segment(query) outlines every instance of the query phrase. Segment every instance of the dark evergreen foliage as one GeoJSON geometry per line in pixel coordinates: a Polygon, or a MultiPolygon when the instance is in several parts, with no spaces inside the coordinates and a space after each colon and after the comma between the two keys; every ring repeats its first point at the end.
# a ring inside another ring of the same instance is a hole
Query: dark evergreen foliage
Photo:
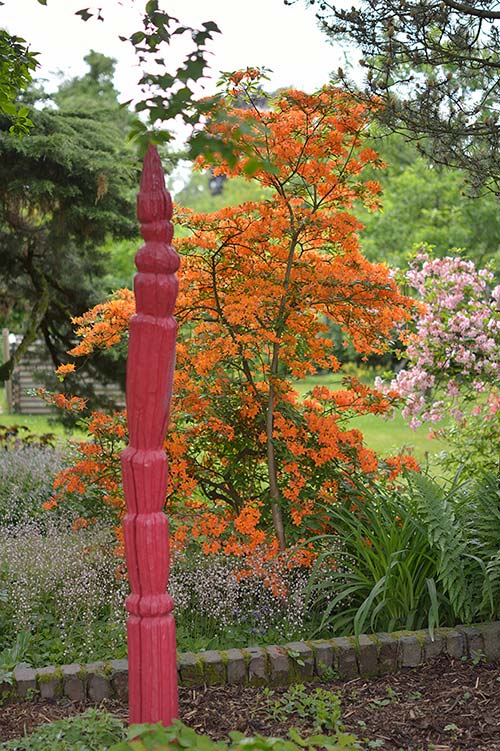
{"type": "MultiPolygon", "coordinates": [[[[101,246],[111,238],[133,237],[139,235],[135,214],[135,195],[139,181],[140,163],[126,142],[124,120],[113,90],[109,88],[113,69],[101,82],[92,80],[92,70],[85,78],[64,84],[56,97],[59,109],[50,104],[40,109],[34,108],[32,115],[34,126],[29,136],[19,139],[9,135],[9,120],[0,119],[0,297],[2,301],[0,315],[4,322],[21,322],[24,340],[17,352],[18,359],[34,339],[42,335],[55,365],[65,360],[65,352],[71,345],[71,317],[82,313],[98,302],[105,292],[101,281],[108,269],[109,254],[101,246]],[[95,100],[99,86],[106,91],[106,105],[100,109],[85,104],[95,100]]],[[[1,367],[0,378],[7,378],[14,364],[12,360],[1,367]]],[[[124,368],[106,361],[113,375],[124,368]]]]}

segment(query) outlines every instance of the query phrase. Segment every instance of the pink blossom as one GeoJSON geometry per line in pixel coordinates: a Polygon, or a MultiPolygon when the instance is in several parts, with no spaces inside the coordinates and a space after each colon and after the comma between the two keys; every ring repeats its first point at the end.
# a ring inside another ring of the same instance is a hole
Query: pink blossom
{"type": "Polygon", "coordinates": [[[425,249],[421,249],[411,264],[406,276],[408,282],[416,290],[425,306],[425,311],[415,321],[406,352],[409,362],[406,368],[400,371],[389,385],[377,380],[377,389],[398,391],[404,403],[403,415],[414,429],[424,421],[437,422],[447,413],[460,423],[464,414],[461,404],[474,399],[491,384],[493,390],[500,374],[500,284],[492,288],[493,275],[489,269],[476,269],[473,262],[459,257],[432,258],[425,249]],[[444,388],[448,403],[432,401],[432,394],[437,387],[444,388]]]}

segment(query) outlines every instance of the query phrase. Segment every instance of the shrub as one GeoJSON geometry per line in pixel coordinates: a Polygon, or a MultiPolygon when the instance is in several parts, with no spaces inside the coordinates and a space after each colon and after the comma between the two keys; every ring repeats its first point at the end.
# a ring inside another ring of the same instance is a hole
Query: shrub
{"type": "MultiPolygon", "coordinates": [[[[385,389],[397,393],[403,401],[403,415],[415,428],[425,421],[434,426],[445,418],[451,422],[436,433],[447,438],[453,450],[441,457],[446,468],[455,470],[462,465],[470,476],[477,476],[498,470],[499,457],[498,444],[500,433],[498,380],[500,373],[500,285],[496,285],[492,270],[485,268],[477,269],[473,262],[456,256],[435,258],[423,247],[413,260],[405,276],[407,281],[417,292],[422,303],[412,331],[406,334],[405,366],[385,389]]],[[[379,381],[375,381],[379,387],[384,385],[379,381]]]]}
{"type": "MultiPolygon", "coordinates": [[[[386,467],[364,443],[361,432],[350,427],[351,418],[368,413],[386,413],[390,403],[381,393],[350,377],[342,390],[315,389],[304,399],[299,398],[292,381],[320,369],[339,370],[327,321],[341,328],[343,345],[350,343],[362,357],[387,351],[395,323],[408,320],[412,300],[400,294],[387,266],[368,262],[360,252],[357,232],[362,228],[352,212],[356,202],[374,210],[378,205],[379,184],[362,176],[366,166],[381,167],[377,154],[362,143],[373,110],[359,105],[348,93],[329,85],[313,96],[292,89],[268,98],[268,107],[257,107],[255,96],[262,101],[259,70],[249,69],[226,77],[227,90],[222,107],[207,115],[206,129],[212,138],[233,141],[237,160],[217,154],[216,173],[231,176],[241,174],[269,190],[266,200],[245,203],[210,214],[178,212],[176,222],[190,231],[176,243],[184,258],[176,313],[180,326],[170,432],[165,443],[170,476],[167,498],[170,513],[180,513],[193,536],[216,515],[216,534],[203,541],[213,549],[243,556],[265,542],[282,550],[299,542],[318,499],[335,504],[344,476],[386,474],[386,467]]],[[[127,323],[135,308],[132,293],[123,289],[75,320],[80,343],[68,353],[78,358],[115,345],[126,335],[127,323]]],[[[59,479],[61,501],[70,484],[83,492],[92,485],[88,500],[93,505],[99,478],[114,481],[116,457],[95,433],[91,444],[83,445],[74,466],[59,479]]],[[[104,497],[120,516],[120,497],[108,492],[104,497]]],[[[68,363],[57,369],[61,377],[73,371],[76,363],[68,363]]],[[[77,402],[58,396],[60,404],[74,406],[77,402]]],[[[200,155],[198,168],[213,167],[200,155]]]]}
{"type": "Polygon", "coordinates": [[[470,481],[464,484],[454,481],[444,488],[429,478],[412,472],[405,483],[391,489],[380,486],[352,486],[351,498],[336,507],[325,508],[324,512],[334,533],[319,536],[315,542],[322,550],[313,570],[308,588],[308,601],[322,613],[320,628],[330,627],[334,632],[359,634],[365,631],[428,628],[499,616],[500,558],[498,551],[500,528],[500,495],[494,476],[480,482],[470,481]],[[333,568],[329,579],[325,579],[324,572],[333,568]]]}
{"type": "Polygon", "coordinates": [[[1,751],[86,751],[170,751],[185,748],[194,751],[236,751],[243,746],[250,751],[298,751],[302,749],[332,751],[358,751],[360,748],[354,736],[338,731],[331,737],[318,735],[303,739],[294,729],[289,732],[290,740],[275,738],[266,738],[262,736],[245,737],[240,733],[234,732],[230,733],[230,741],[213,741],[208,737],[197,733],[176,719],[167,729],[159,725],[135,725],[129,728],[127,734],[130,741],[122,740],[126,732],[122,722],[108,713],[94,709],[90,709],[81,715],[43,725],[27,737],[0,744],[1,751]]]}
{"type": "Polygon", "coordinates": [[[294,728],[289,733],[290,739],[268,738],[258,735],[251,737],[246,737],[237,732],[230,732],[230,742],[213,741],[206,736],[200,735],[175,719],[173,724],[167,728],[163,728],[160,724],[153,726],[144,725],[132,726],[127,734],[132,741],[122,742],[112,747],[109,751],[164,751],[174,751],[179,748],[185,748],[191,751],[237,751],[243,747],[248,751],[298,751],[304,749],[311,751],[322,749],[326,751],[358,751],[361,747],[356,741],[355,736],[338,731],[328,737],[324,735],[318,735],[302,738],[294,728]]]}

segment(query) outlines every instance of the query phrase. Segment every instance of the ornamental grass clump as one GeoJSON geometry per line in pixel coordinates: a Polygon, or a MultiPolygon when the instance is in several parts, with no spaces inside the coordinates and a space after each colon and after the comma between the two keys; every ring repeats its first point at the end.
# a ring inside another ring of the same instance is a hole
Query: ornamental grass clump
{"type": "Polygon", "coordinates": [[[308,584],[308,606],[320,613],[319,631],[327,629],[336,634],[343,634],[428,628],[497,619],[499,615],[500,567],[498,544],[500,537],[500,494],[495,473],[485,478],[460,483],[459,476],[442,485],[424,474],[408,473],[404,481],[392,487],[377,485],[352,485],[351,494],[335,507],[325,508],[323,518],[328,520],[332,532],[317,537],[314,541],[319,553],[308,584]],[[328,580],[323,575],[333,559],[335,564],[328,580]]]}

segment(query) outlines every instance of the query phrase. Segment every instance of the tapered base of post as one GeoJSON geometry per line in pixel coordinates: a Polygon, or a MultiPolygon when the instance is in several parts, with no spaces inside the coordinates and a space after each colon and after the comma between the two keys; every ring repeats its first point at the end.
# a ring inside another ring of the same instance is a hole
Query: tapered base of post
{"type": "Polygon", "coordinates": [[[129,724],[161,722],[165,726],[171,725],[173,719],[178,718],[178,699],[175,630],[174,617],[170,614],[162,617],[143,617],[132,615],[127,622],[128,644],[129,698],[129,724]]]}

